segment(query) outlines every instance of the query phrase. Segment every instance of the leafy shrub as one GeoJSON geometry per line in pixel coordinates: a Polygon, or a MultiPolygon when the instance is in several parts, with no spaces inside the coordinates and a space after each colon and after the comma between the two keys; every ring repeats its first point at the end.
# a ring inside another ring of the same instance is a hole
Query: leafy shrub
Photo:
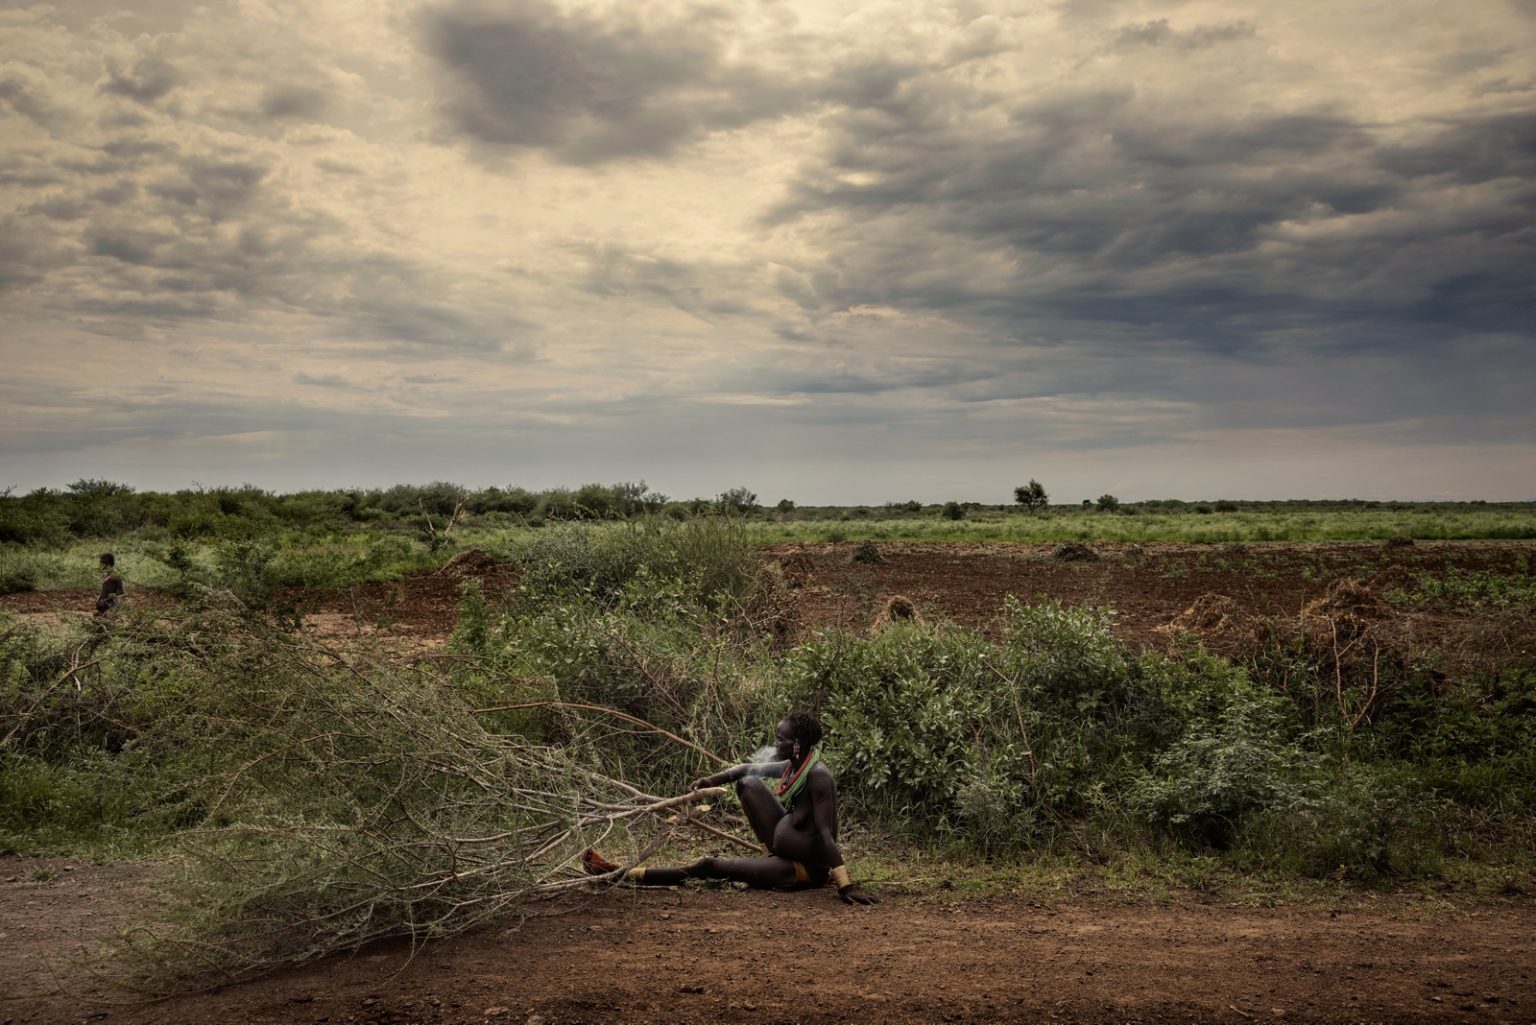
{"type": "Polygon", "coordinates": [[[1299,776],[1306,759],[1292,743],[1289,711],[1282,697],[1247,687],[1213,717],[1192,715],[1186,733],[1155,758],[1151,769],[1138,778],[1128,793],[1129,806],[1157,825],[1197,845],[1226,849],[1246,817],[1258,811],[1293,808],[1300,800],[1299,776]]]}
{"type": "Polygon", "coordinates": [[[1451,833],[1459,816],[1449,801],[1424,787],[1411,770],[1389,765],[1358,764],[1315,777],[1303,798],[1257,813],[1245,824],[1242,862],[1255,866],[1281,866],[1304,876],[1368,882],[1386,878],[1422,878],[1439,874],[1451,833]]]}
{"type": "Polygon", "coordinates": [[[754,512],[759,508],[758,497],[755,493],[744,487],[735,487],[718,494],[716,501],[717,507],[720,512],[726,514],[744,515],[754,512]]]}
{"type": "MultiPolygon", "coordinates": [[[[625,593],[606,605],[585,594],[546,595],[536,600],[518,594],[504,613],[479,624],[483,611],[473,590],[466,592],[454,645],[479,656],[459,678],[459,688],[481,706],[523,705],[532,702],[565,702],[614,710],[670,732],[726,757],[755,749],[784,711],[766,684],[766,647],[745,647],[721,631],[722,620],[696,603],[689,584],[656,578],[642,570],[625,593]]],[[[630,722],[580,711],[512,708],[491,719],[503,729],[552,742],[581,743],[595,765],[663,793],[716,766],[630,722]]]]}
{"type": "Polygon", "coordinates": [[[955,801],[981,755],[974,736],[987,711],[987,686],[995,650],[971,632],[951,628],[899,625],[868,638],[839,634],[812,642],[790,654],[790,702],[820,711],[842,787],[863,807],[893,821],[947,822],[955,815],[955,801]]]}
{"type": "Polygon", "coordinates": [[[275,575],[271,570],[271,564],[277,553],[276,548],[270,544],[253,541],[236,541],[220,545],[214,552],[214,584],[226,589],[248,606],[256,609],[265,608],[271,600],[276,584],[275,575]]]}
{"type": "Polygon", "coordinates": [[[0,595],[35,590],[38,580],[37,569],[29,553],[0,548],[0,595]]]}
{"type": "Polygon", "coordinates": [[[522,593],[530,600],[574,592],[611,604],[622,595],[641,572],[653,579],[682,582],[691,599],[714,608],[743,603],[752,587],[759,569],[759,558],[738,522],[720,517],[702,517],[678,522],[658,518],[609,529],[571,525],[544,531],[519,551],[522,593]]]}

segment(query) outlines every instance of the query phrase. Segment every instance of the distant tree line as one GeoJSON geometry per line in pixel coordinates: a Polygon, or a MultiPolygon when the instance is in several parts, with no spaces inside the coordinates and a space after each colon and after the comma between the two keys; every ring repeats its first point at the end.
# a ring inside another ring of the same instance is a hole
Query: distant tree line
{"type": "Polygon", "coordinates": [[[1021,511],[1033,516],[1077,515],[1083,512],[1123,515],[1398,509],[1436,505],[1489,505],[1485,502],[1430,503],[1329,500],[1258,501],[1157,499],[1126,503],[1111,494],[1053,507],[1044,485],[1033,479],[1013,489],[1013,503],[992,505],[957,500],[929,503],[911,500],[872,505],[811,506],[785,498],[767,506],[747,487],[734,487],[713,496],[676,500],[653,490],[643,480],[537,491],[516,486],[475,489],[444,481],[376,489],[311,490],[280,494],[253,486],[194,488],[171,492],[138,491],[129,485],[101,479],[81,479],[63,489],[42,488],[23,495],[0,489],[0,543],[54,545],[85,538],[113,538],[131,534],[179,539],[255,537],[277,529],[338,530],[361,528],[419,530],[435,538],[462,522],[540,526],[549,522],[623,520],[657,515],[681,519],[712,514],[787,521],[999,518],[1021,511]]]}
{"type": "Polygon", "coordinates": [[[251,486],[198,488],[170,492],[139,492],[127,484],[84,478],[63,489],[42,488],[21,496],[0,492],[0,543],[62,543],[72,538],[110,537],[145,531],[185,539],[240,536],[280,527],[342,529],[360,525],[444,529],[461,518],[541,524],[547,521],[616,520],[661,514],[681,518],[712,513],[746,515],[760,510],[756,494],[744,487],[732,488],[712,498],[673,501],[639,481],[534,491],[516,486],[473,489],[449,482],[398,485],[384,489],[309,490],[283,494],[251,486]]]}

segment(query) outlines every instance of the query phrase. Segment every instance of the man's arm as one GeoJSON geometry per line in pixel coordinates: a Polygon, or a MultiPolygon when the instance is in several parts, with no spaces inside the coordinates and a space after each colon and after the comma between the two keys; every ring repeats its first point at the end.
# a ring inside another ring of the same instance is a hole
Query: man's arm
{"type": "Polygon", "coordinates": [[[809,784],[812,798],[813,823],[821,849],[827,852],[831,880],[837,885],[839,895],[845,903],[867,905],[878,903],[878,899],[852,882],[835,838],[837,817],[835,782],[830,772],[824,771],[813,771],[809,784]]]}
{"type": "Polygon", "coordinates": [[[736,782],[750,775],[765,777],[781,776],[789,763],[785,761],[764,763],[743,763],[717,773],[690,781],[689,789],[694,790],[736,782]]]}

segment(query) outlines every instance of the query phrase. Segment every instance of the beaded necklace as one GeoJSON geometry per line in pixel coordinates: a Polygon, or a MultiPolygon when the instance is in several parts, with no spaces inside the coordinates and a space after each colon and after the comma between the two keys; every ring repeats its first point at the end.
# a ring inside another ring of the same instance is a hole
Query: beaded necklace
{"type": "Polygon", "coordinates": [[[808,778],[807,773],[812,766],[819,761],[819,753],[813,750],[810,755],[796,771],[791,763],[786,767],[776,794],[786,808],[790,807],[794,798],[804,787],[808,778]]]}

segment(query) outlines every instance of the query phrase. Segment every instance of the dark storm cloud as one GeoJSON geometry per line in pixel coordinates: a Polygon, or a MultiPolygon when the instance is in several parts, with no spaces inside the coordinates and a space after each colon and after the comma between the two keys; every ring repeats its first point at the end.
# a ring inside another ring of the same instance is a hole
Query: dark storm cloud
{"type": "Polygon", "coordinates": [[[330,174],[352,177],[363,176],[366,172],[361,168],[353,164],[327,158],[319,158],[314,161],[314,167],[330,174]]]}
{"type": "Polygon", "coordinates": [[[60,195],[41,200],[26,207],[26,213],[36,213],[52,220],[73,221],[83,219],[89,211],[89,206],[79,198],[66,195],[60,195]]]}
{"type": "Polygon", "coordinates": [[[597,20],[526,2],[514,11],[487,12],[466,7],[444,9],[427,16],[427,45],[446,76],[445,112],[454,127],[477,141],[503,147],[546,150],[569,164],[596,164],[628,157],[664,155],[711,132],[738,127],[785,113],[803,102],[802,93],[749,66],[727,60],[728,26],[720,9],[700,8],[687,20],[646,19],[640,6],[623,24],[615,17],[597,20]]]}
{"type": "Polygon", "coordinates": [[[179,154],[179,148],[173,144],[138,138],[119,138],[102,143],[98,148],[100,152],[115,159],[122,168],[132,167],[148,159],[162,160],[175,157],[179,154]]]}
{"type": "Polygon", "coordinates": [[[182,82],[182,76],[176,67],[156,56],[144,56],[134,63],[131,68],[124,68],[115,64],[109,64],[106,76],[99,86],[100,92],[121,96],[148,105],[165,96],[182,82]]]}
{"type": "Polygon", "coordinates": [[[1439,70],[1450,75],[1457,75],[1473,73],[1501,63],[1510,52],[1507,48],[1494,49],[1486,48],[1463,51],[1446,56],[1437,61],[1436,65],[1439,70]]]}
{"type": "Polygon", "coordinates": [[[1132,4],[1132,0],[1062,0],[1056,6],[1056,10],[1063,20],[1069,22],[1094,21],[1108,18],[1132,4]]]}
{"type": "Polygon", "coordinates": [[[1321,110],[1220,119],[1159,109],[1130,88],[1051,98],[1014,108],[1005,131],[975,132],[967,127],[966,114],[985,99],[941,81],[910,80],[885,90],[905,102],[836,115],[830,142],[767,219],[771,226],[831,214],[830,259],[809,281],[828,310],[877,303],[977,319],[1001,334],[1069,340],[1088,328],[1118,330],[1124,338],[1163,337],[1221,350],[1240,350],[1284,331],[1329,327],[1368,343],[1423,346],[1450,329],[1530,333],[1536,281],[1536,113],[1489,116],[1422,128],[1407,141],[1383,142],[1374,127],[1321,110]]]}
{"type": "MultiPolygon", "coordinates": [[[[1459,183],[1474,184],[1503,179],[1517,180],[1536,186],[1536,109],[1524,112],[1457,121],[1415,141],[1384,148],[1376,160],[1383,169],[1406,178],[1431,178],[1441,176],[1459,183]]],[[[1512,228],[1524,227],[1513,223],[1512,228]]]]}
{"type": "Polygon", "coordinates": [[[156,257],[161,249],[175,241],[173,236],[152,234],[143,230],[93,231],[87,234],[87,247],[93,254],[127,263],[145,266],[151,266],[162,261],[156,257]]]}
{"type": "Polygon", "coordinates": [[[102,207],[109,208],[121,206],[130,202],[137,198],[142,190],[136,182],[129,180],[119,180],[107,186],[89,191],[85,196],[89,201],[102,207]]]}
{"type": "Polygon", "coordinates": [[[314,249],[328,240],[338,226],[279,205],[252,217],[247,210],[261,179],[249,165],[213,164],[208,175],[191,172],[187,195],[165,189],[148,191],[160,204],[184,210],[174,230],[105,222],[91,225],[82,236],[97,272],[99,289],[72,302],[76,311],[125,323],[133,321],[236,320],[250,309],[271,306],[308,313],[329,324],[328,337],[391,345],[396,356],[408,355],[411,348],[488,350],[513,348],[512,335],[527,326],[517,318],[498,311],[458,308],[451,299],[452,290],[408,260],[359,254],[348,260],[320,258],[314,249]]]}
{"type": "Polygon", "coordinates": [[[43,166],[32,159],[20,156],[8,159],[0,155],[0,186],[15,186],[32,189],[44,188],[61,184],[66,179],[55,169],[43,166]]]}

